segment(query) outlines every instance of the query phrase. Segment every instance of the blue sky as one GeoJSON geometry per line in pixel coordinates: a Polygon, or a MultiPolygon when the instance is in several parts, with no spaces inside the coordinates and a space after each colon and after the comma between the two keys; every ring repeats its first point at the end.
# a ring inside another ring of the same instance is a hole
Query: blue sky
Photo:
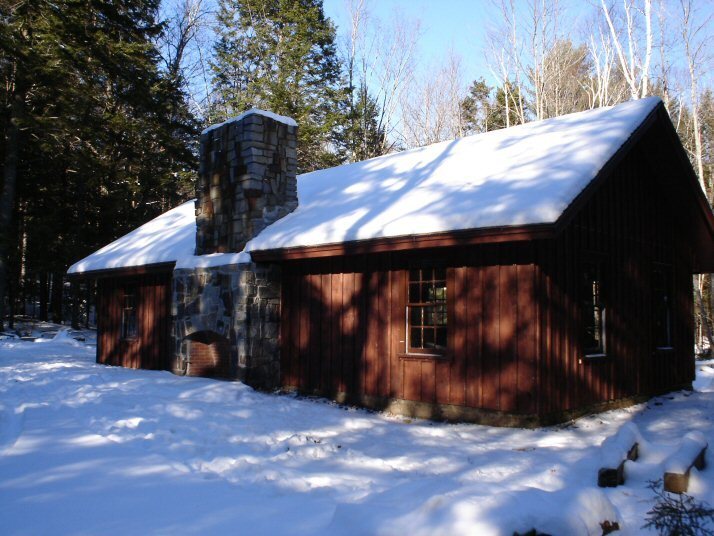
{"type": "MultiPolygon", "coordinates": [[[[396,14],[421,21],[422,35],[419,44],[424,64],[438,63],[445,57],[450,48],[456,51],[462,58],[465,75],[468,81],[482,76],[488,80],[492,79],[484,55],[484,49],[487,31],[497,17],[493,3],[487,0],[367,0],[368,9],[376,18],[387,20],[396,14]]],[[[325,13],[337,24],[340,35],[349,23],[347,0],[324,0],[325,13]]],[[[573,26],[577,24],[579,8],[577,3],[568,11],[575,16],[573,26]]],[[[590,4],[580,4],[590,10],[590,4]]]]}

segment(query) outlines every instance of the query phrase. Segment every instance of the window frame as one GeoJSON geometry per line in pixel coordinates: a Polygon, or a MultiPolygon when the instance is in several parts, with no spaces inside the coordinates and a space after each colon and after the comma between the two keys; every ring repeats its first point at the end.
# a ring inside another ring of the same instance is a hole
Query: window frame
{"type": "Polygon", "coordinates": [[[138,310],[137,303],[138,293],[136,287],[123,287],[121,295],[121,301],[120,336],[120,340],[133,341],[139,338],[139,333],[138,310]],[[128,299],[132,300],[127,304],[128,299]]]}
{"type": "Polygon", "coordinates": [[[578,300],[580,316],[580,345],[584,358],[600,358],[608,356],[608,336],[607,323],[608,309],[603,294],[605,275],[605,262],[601,255],[590,254],[585,256],[581,261],[578,276],[578,300]],[[589,269],[595,273],[595,278],[591,277],[586,279],[595,281],[588,286],[593,290],[583,292],[585,288],[586,274],[589,269]],[[597,333],[598,346],[588,346],[591,330],[597,333]],[[587,301],[585,294],[589,295],[587,301]]]}
{"type": "Polygon", "coordinates": [[[673,266],[670,264],[657,262],[653,264],[652,271],[652,282],[651,287],[652,309],[651,325],[652,331],[654,349],[658,351],[669,351],[674,349],[673,340],[674,342],[672,305],[674,292],[674,279],[673,266]],[[666,340],[664,345],[660,344],[658,328],[658,310],[656,284],[657,273],[664,275],[664,296],[666,305],[664,309],[665,317],[666,340]]]}
{"type": "Polygon", "coordinates": [[[425,261],[412,263],[406,271],[404,292],[405,300],[405,331],[404,350],[403,357],[442,358],[446,357],[449,347],[450,315],[450,304],[451,298],[448,281],[448,268],[442,263],[431,261],[425,261]],[[438,308],[442,311],[433,311],[434,319],[438,314],[444,319],[440,322],[430,323],[424,323],[424,311],[422,311],[422,323],[413,325],[411,314],[414,307],[426,308],[431,307],[438,308]],[[421,295],[421,286],[431,284],[434,289],[434,299],[425,301],[421,295]],[[420,329],[422,336],[420,347],[412,347],[412,329],[420,329]],[[425,347],[423,335],[426,329],[433,332],[433,347],[425,347]],[[419,285],[420,291],[419,301],[412,301],[410,293],[411,285],[419,285]],[[444,330],[444,344],[437,346],[438,330],[444,330]],[[443,298],[437,298],[437,288],[443,288],[443,298]],[[415,281],[412,277],[415,270],[419,270],[419,279],[415,281]],[[431,270],[431,278],[425,278],[423,271],[431,270]],[[443,287],[437,287],[433,284],[443,282],[443,287]],[[439,271],[443,275],[443,279],[438,277],[439,271]]]}

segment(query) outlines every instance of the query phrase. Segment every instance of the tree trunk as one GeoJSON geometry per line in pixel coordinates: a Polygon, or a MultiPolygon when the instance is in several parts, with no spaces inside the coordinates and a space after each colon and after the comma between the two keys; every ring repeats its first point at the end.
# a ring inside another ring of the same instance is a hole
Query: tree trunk
{"type": "Polygon", "coordinates": [[[48,283],[48,276],[47,272],[43,271],[40,273],[39,294],[40,309],[39,316],[39,321],[48,321],[48,290],[49,292],[48,283]]]}
{"type": "Polygon", "coordinates": [[[51,308],[52,320],[55,323],[63,323],[63,274],[60,272],[52,272],[51,308]]]}
{"type": "Polygon", "coordinates": [[[0,323],[0,329],[4,328],[5,309],[8,281],[8,260],[10,248],[10,228],[14,209],[18,159],[19,159],[19,129],[18,122],[23,110],[24,102],[23,96],[17,92],[13,95],[10,110],[10,116],[7,125],[5,140],[5,156],[3,168],[3,188],[0,200],[0,323]]]}
{"type": "Polygon", "coordinates": [[[92,294],[93,283],[91,280],[87,280],[85,286],[86,296],[85,315],[86,313],[85,320],[85,328],[90,328],[90,316],[91,312],[92,300],[93,292],[92,294]]]}
{"type": "Polygon", "coordinates": [[[696,300],[700,313],[701,324],[704,332],[708,340],[709,346],[708,352],[703,355],[711,357],[714,353],[714,329],[712,328],[711,319],[708,317],[703,297],[702,291],[703,275],[699,275],[696,279],[695,284],[696,300]]]}
{"type": "Polygon", "coordinates": [[[8,308],[7,312],[8,318],[8,326],[10,330],[14,329],[14,309],[16,298],[16,284],[9,284],[7,288],[8,302],[8,308]]]}
{"type": "Polygon", "coordinates": [[[72,313],[71,316],[71,325],[73,329],[80,329],[79,315],[80,303],[80,297],[81,293],[80,285],[75,281],[71,281],[70,285],[71,289],[71,303],[72,307],[71,309],[72,313]]]}

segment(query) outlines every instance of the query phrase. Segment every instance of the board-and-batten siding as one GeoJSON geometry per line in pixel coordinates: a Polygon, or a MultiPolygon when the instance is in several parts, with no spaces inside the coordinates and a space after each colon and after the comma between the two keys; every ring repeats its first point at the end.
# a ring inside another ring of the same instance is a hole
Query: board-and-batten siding
{"type": "Polygon", "coordinates": [[[109,365],[137,368],[164,370],[169,368],[171,351],[170,340],[170,328],[171,272],[126,276],[105,277],[98,280],[98,319],[97,362],[109,365]],[[129,340],[122,339],[121,332],[123,297],[129,288],[136,292],[137,337],[129,340]]]}
{"type": "MultiPolygon", "coordinates": [[[[282,383],[309,392],[318,392],[332,396],[342,393],[485,408],[511,412],[534,413],[537,315],[534,294],[536,268],[533,264],[478,266],[480,259],[470,259],[476,266],[458,266],[447,269],[449,333],[448,350],[443,359],[404,355],[407,268],[419,257],[402,254],[382,254],[371,256],[292,263],[286,270],[283,282],[282,383]],[[485,355],[495,359],[484,360],[485,355]]],[[[502,247],[492,246],[487,253],[496,257],[502,247]]]]}
{"type": "Polygon", "coordinates": [[[690,383],[693,378],[692,345],[691,251],[654,179],[640,144],[624,159],[556,239],[429,250],[349,256],[286,262],[284,266],[281,347],[282,385],[329,396],[346,395],[348,399],[396,399],[479,408],[509,413],[548,415],[618,399],[659,392],[690,383]],[[421,260],[447,263],[449,333],[448,350],[443,359],[404,356],[407,269],[421,260]],[[594,257],[602,259],[604,300],[607,308],[607,357],[585,359],[581,350],[579,301],[577,290],[581,261],[594,257]],[[652,329],[651,278],[655,262],[672,266],[674,287],[673,350],[655,351],[652,329]]]}

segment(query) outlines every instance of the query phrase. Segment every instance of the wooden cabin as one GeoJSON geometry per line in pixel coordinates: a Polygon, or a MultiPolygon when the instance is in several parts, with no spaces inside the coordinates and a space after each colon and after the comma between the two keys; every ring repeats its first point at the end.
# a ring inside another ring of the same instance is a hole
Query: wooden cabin
{"type": "MultiPolygon", "coordinates": [[[[605,109],[590,111],[436,145],[298,177],[298,208],[249,239],[242,253],[252,266],[279,267],[279,337],[273,360],[279,365],[274,380],[251,382],[414,416],[522,426],[559,422],[584,413],[633,403],[659,393],[690,387],[694,378],[692,274],[714,271],[714,216],[666,112],[659,99],[644,99],[605,109]]],[[[161,369],[171,361],[160,341],[167,336],[168,254],[152,267],[109,267],[90,258],[73,271],[87,275],[100,272],[99,362],[161,369]],[[121,342],[128,324],[121,317],[134,304],[141,348],[151,348],[145,361],[121,342]],[[129,277],[127,269],[146,271],[129,277]]]]}

